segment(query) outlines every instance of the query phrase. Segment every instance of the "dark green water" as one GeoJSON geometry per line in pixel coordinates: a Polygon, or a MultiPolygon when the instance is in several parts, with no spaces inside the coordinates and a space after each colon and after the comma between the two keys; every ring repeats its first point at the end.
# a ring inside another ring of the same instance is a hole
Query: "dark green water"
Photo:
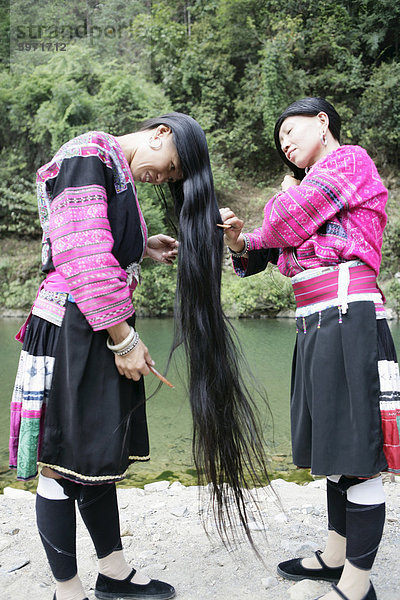
{"type": "MultiPolygon", "coordinates": [[[[282,476],[299,482],[309,477],[307,471],[294,469],[290,461],[289,397],[291,360],[295,337],[295,323],[289,319],[262,319],[258,320],[236,320],[234,324],[247,359],[256,378],[266,388],[273,417],[273,421],[264,406],[260,406],[261,417],[265,423],[265,435],[271,460],[271,471],[273,476],[282,476]]],[[[173,390],[164,385],[155,396],[149,399],[147,405],[151,450],[151,461],[141,464],[137,463],[130,468],[129,477],[121,484],[139,486],[158,479],[179,479],[184,485],[195,484],[196,480],[191,454],[191,417],[186,393],[180,375],[184,372],[178,356],[176,362],[169,368],[168,377],[177,387],[173,390]]],[[[13,319],[0,319],[0,488],[16,482],[14,473],[8,470],[8,452],[9,406],[21,344],[13,340],[21,321],[13,319]]],[[[137,324],[142,338],[148,347],[159,371],[163,371],[172,339],[172,319],[140,319],[137,324]]],[[[158,381],[151,373],[146,379],[146,387],[148,396],[156,389],[158,381]]],[[[400,325],[392,322],[391,327],[397,348],[400,348],[400,325]]],[[[37,483],[31,481],[23,484],[19,481],[18,486],[33,489],[37,483]]]]}

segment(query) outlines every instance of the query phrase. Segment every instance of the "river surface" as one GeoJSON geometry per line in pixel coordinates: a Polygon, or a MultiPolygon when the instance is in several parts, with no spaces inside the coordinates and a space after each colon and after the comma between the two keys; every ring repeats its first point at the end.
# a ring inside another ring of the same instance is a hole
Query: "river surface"
{"type": "MultiPolygon", "coordinates": [[[[269,455],[271,459],[270,474],[299,482],[310,477],[306,470],[296,470],[291,463],[290,446],[289,404],[291,359],[296,336],[294,322],[290,319],[260,319],[256,320],[236,320],[232,321],[253,374],[267,392],[272,418],[262,401],[258,402],[261,418],[265,426],[264,430],[269,455]]],[[[144,463],[137,463],[130,468],[128,477],[121,485],[141,486],[146,483],[160,479],[179,480],[185,485],[196,484],[196,476],[191,455],[191,415],[183,378],[184,370],[179,351],[168,372],[168,378],[176,387],[172,390],[164,385],[154,396],[148,399],[147,406],[151,452],[151,461],[144,463]]],[[[0,489],[6,485],[15,484],[15,475],[8,468],[9,401],[11,397],[21,344],[13,340],[22,320],[13,319],[0,319],[0,489]]],[[[137,325],[140,335],[148,347],[159,371],[163,371],[168,356],[173,334],[173,323],[171,319],[139,319],[137,325]]],[[[146,379],[147,397],[157,388],[158,381],[151,373],[146,379]]],[[[400,325],[392,321],[390,325],[398,350],[400,346],[400,325]]],[[[18,486],[33,490],[37,484],[33,482],[18,483],[18,486]]]]}

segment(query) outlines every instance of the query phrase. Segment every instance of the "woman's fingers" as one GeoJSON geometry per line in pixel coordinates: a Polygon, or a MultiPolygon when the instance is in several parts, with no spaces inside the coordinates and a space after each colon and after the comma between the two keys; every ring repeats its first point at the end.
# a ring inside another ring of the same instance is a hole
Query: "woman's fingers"
{"type": "Polygon", "coordinates": [[[291,187],[299,185],[301,182],[297,179],[294,177],[290,175],[286,175],[283,180],[281,184],[281,187],[282,191],[285,191],[291,187]]]}
{"type": "Polygon", "coordinates": [[[223,222],[224,223],[225,223],[229,220],[236,217],[235,213],[229,208],[221,208],[220,211],[220,215],[223,222]]]}
{"type": "Polygon", "coordinates": [[[137,382],[143,375],[145,376],[150,373],[149,366],[155,364],[151,357],[147,348],[140,339],[135,349],[123,356],[115,355],[115,361],[119,374],[137,382]]]}
{"type": "Polygon", "coordinates": [[[242,230],[244,225],[244,221],[237,217],[235,213],[229,208],[221,208],[220,211],[221,218],[224,224],[230,225],[230,229],[224,229],[224,233],[227,239],[237,239],[238,235],[242,230]]]}
{"type": "Polygon", "coordinates": [[[164,262],[168,264],[173,264],[173,263],[176,258],[178,254],[178,249],[176,248],[172,249],[174,250],[170,250],[166,252],[163,252],[162,255],[164,262]]]}
{"type": "Polygon", "coordinates": [[[176,242],[175,238],[172,238],[172,237],[165,234],[158,234],[158,236],[159,240],[165,243],[172,244],[176,242]]]}

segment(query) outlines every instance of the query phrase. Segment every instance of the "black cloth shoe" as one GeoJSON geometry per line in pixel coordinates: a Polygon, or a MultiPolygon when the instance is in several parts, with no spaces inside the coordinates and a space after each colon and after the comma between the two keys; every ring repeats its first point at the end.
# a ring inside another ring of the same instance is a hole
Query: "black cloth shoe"
{"type": "Polygon", "coordinates": [[[175,589],[170,585],[164,582],[157,580],[151,580],[148,584],[144,585],[132,583],[131,580],[137,571],[133,569],[130,575],[125,580],[118,580],[111,578],[99,573],[96,584],[95,593],[96,598],[107,600],[115,599],[156,600],[166,600],[175,597],[175,589]]]}
{"type": "Polygon", "coordinates": [[[342,574],[343,567],[328,567],[320,556],[322,552],[319,550],[314,553],[322,568],[317,569],[306,568],[301,565],[301,558],[296,558],[280,563],[277,568],[277,573],[284,578],[296,581],[305,579],[320,580],[332,582],[338,582],[342,574]]]}

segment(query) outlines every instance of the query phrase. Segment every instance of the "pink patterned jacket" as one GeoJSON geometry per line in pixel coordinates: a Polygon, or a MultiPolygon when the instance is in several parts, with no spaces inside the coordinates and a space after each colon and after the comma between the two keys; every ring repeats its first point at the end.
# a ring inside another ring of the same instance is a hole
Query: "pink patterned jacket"
{"type": "MultiPolygon", "coordinates": [[[[62,146],[50,162],[38,170],[37,179],[39,213],[43,231],[42,268],[53,279],[56,274],[59,291],[70,293],[93,330],[101,330],[123,321],[134,313],[131,297],[137,282],[130,277],[138,272],[137,265],[142,259],[147,244],[147,228],[137,200],[136,192],[130,169],[120,146],[114,137],[102,132],[92,131],[71,140],[62,146]]],[[[46,301],[38,296],[35,306],[46,301]]],[[[39,306],[44,313],[46,307],[39,306]]]]}
{"type": "MultiPolygon", "coordinates": [[[[382,236],[387,219],[385,211],[387,192],[372,160],[364,149],[358,146],[345,145],[330,153],[314,165],[300,184],[276,195],[265,205],[263,225],[248,235],[250,251],[266,248],[280,248],[278,267],[282,274],[291,277],[305,269],[335,265],[345,261],[359,259],[373,268],[378,276],[381,259],[382,236]]],[[[246,275],[247,261],[241,258],[241,264],[235,259],[235,269],[240,276],[246,275]]]]}

